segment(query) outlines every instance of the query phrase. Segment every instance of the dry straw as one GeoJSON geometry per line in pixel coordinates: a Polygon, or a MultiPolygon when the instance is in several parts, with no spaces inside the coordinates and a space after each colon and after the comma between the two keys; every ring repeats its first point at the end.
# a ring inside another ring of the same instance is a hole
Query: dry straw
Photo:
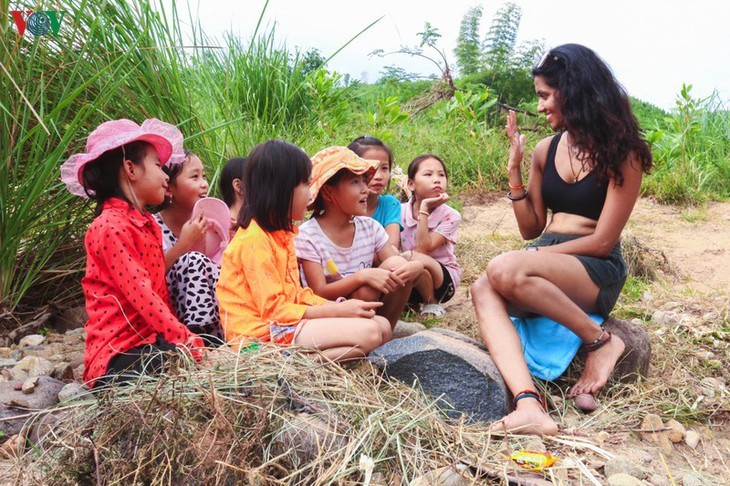
{"type": "MultiPolygon", "coordinates": [[[[343,367],[311,359],[311,355],[266,346],[236,354],[228,349],[215,352],[215,364],[199,369],[188,363],[180,363],[159,378],[142,378],[131,386],[111,388],[94,399],[65,407],[50,416],[38,417],[34,428],[48,431],[15,466],[16,483],[69,484],[298,484],[363,483],[365,476],[389,484],[407,483],[431,471],[451,466],[475,482],[503,482],[521,475],[537,483],[555,472],[527,476],[506,458],[510,453],[524,447],[525,436],[493,437],[486,433],[487,425],[448,420],[429,397],[399,382],[385,380],[368,362],[359,362],[343,367]]],[[[548,443],[552,454],[567,458],[569,454],[591,452],[588,443],[564,439],[548,443]]],[[[564,478],[582,475],[577,465],[559,470],[564,478]]]]}

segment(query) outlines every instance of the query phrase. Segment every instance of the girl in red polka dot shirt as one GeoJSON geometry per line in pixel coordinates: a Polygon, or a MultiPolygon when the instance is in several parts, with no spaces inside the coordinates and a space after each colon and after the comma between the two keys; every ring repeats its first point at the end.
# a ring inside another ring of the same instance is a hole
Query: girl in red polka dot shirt
{"type": "Polygon", "coordinates": [[[82,281],[89,319],[85,326],[87,334],[84,361],[84,380],[94,387],[113,381],[126,381],[141,373],[159,373],[170,353],[161,352],[182,349],[188,352],[199,362],[202,357],[203,341],[176,318],[172,309],[165,278],[165,267],[160,228],[144,207],[162,204],[169,178],[161,169],[172,153],[171,139],[180,134],[176,127],[151,118],[140,126],[129,120],[116,120],[103,123],[87,138],[86,153],[75,154],[62,165],[62,179],[72,193],[97,200],[96,217],[86,233],[85,246],[87,257],[86,273],[82,281]]]}

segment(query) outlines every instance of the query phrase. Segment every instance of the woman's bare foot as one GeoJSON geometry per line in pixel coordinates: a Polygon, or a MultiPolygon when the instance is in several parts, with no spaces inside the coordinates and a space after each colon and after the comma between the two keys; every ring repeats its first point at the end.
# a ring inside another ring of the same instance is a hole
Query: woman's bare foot
{"type": "Polygon", "coordinates": [[[618,360],[625,349],[625,345],[622,339],[613,333],[610,340],[604,345],[598,349],[588,352],[586,360],[585,368],[581,376],[569,392],[568,397],[574,397],[584,393],[588,394],[595,393],[605,385],[613,370],[618,360]]]}
{"type": "Polygon", "coordinates": [[[502,432],[507,431],[518,434],[549,435],[556,435],[558,430],[558,426],[544,410],[538,401],[530,398],[526,398],[519,401],[515,410],[501,420],[493,424],[490,428],[490,432],[502,432]]]}

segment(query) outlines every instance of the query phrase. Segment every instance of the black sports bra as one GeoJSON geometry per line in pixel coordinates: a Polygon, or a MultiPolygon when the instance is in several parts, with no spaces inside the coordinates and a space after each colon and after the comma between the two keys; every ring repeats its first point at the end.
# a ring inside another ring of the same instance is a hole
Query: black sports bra
{"type": "Polygon", "coordinates": [[[542,196],[547,207],[552,210],[553,214],[561,212],[579,215],[594,220],[598,220],[606,199],[608,184],[608,180],[599,184],[596,172],[592,170],[587,176],[573,184],[566,183],[557,172],[555,165],[555,156],[562,133],[553,137],[550,144],[545,166],[542,184],[542,196]]]}

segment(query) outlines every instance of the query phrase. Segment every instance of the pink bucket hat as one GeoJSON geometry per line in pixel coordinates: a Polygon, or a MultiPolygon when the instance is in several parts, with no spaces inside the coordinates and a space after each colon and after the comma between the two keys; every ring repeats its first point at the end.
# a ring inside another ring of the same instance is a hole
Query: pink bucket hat
{"type": "Polygon", "coordinates": [[[312,158],[312,171],[310,188],[312,203],[315,201],[322,186],[333,176],[342,169],[347,169],[358,175],[365,174],[368,179],[374,174],[380,162],[376,160],[369,160],[361,158],[351,150],[342,146],[333,146],[324,149],[316,153],[312,158]]]}
{"type": "Polygon", "coordinates": [[[107,151],[114,149],[135,141],[144,141],[150,143],[155,149],[162,164],[176,160],[181,161],[185,158],[182,149],[183,135],[175,126],[153,118],[144,121],[141,126],[131,120],[123,119],[104,122],[89,135],[86,145],[86,153],[73,154],[61,167],[61,179],[71,193],[83,197],[88,197],[84,189],[82,175],[84,167],[107,151]]]}
{"type": "Polygon", "coordinates": [[[230,211],[228,207],[222,200],[212,197],[205,197],[197,201],[194,205],[191,218],[195,218],[201,214],[206,218],[211,221],[212,227],[206,234],[197,244],[193,246],[192,250],[198,251],[206,255],[215,263],[219,265],[221,261],[223,252],[229,243],[231,222],[230,217],[230,211]]]}

